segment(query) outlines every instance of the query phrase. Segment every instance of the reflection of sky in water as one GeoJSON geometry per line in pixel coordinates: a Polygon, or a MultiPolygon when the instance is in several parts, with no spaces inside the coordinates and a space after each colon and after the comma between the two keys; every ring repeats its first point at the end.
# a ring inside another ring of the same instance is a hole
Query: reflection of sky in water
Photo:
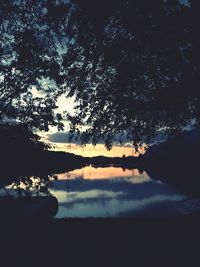
{"type": "Polygon", "coordinates": [[[106,179],[110,178],[111,179],[122,178],[124,179],[125,177],[129,179],[134,182],[142,182],[150,180],[149,176],[148,176],[144,170],[142,174],[137,170],[139,169],[131,169],[133,170],[124,169],[111,166],[105,167],[98,167],[98,168],[90,166],[86,166],[85,168],[79,169],[66,173],[62,173],[57,175],[59,179],[64,179],[69,178],[71,179],[78,178],[93,179],[91,180],[98,179],[106,179]]]}
{"type": "Polygon", "coordinates": [[[55,181],[53,186],[50,192],[58,199],[59,205],[59,210],[56,216],[57,218],[70,217],[120,217],[143,216],[158,216],[190,212],[191,206],[193,210],[197,209],[200,210],[199,205],[192,205],[188,202],[188,208],[184,210],[185,203],[188,199],[184,196],[179,194],[167,185],[155,180],[152,180],[145,172],[141,173],[136,169],[132,170],[125,170],[116,167],[96,168],[89,166],[84,168],[66,173],[58,174],[58,181],[55,181]]]}
{"type": "MultiPolygon", "coordinates": [[[[175,215],[200,211],[200,207],[199,200],[182,195],[167,185],[157,180],[151,179],[144,170],[141,174],[138,169],[128,170],[124,170],[119,167],[96,167],[88,166],[80,169],[65,173],[57,174],[58,180],[53,180],[53,184],[48,185],[50,193],[56,197],[59,203],[59,208],[56,218],[73,217],[123,217],[146,216],[160,216],[175,215]]],[[[30,190],[33,194],[37,194],[38,186],[45,185],[45,180],[41,180],[42,176],[39,178],[29,178],[29,182],[32,181],[31,186],[27,188],[26,179],[24,184],[19,183],[21,189],[30,190]]],[[[18,192],[14,189],[13,184],[0,190],[0,196],[11,194],[17,196],[18,192]]],[[[44,193],[44,190],[39,193],[44,193]]]]}

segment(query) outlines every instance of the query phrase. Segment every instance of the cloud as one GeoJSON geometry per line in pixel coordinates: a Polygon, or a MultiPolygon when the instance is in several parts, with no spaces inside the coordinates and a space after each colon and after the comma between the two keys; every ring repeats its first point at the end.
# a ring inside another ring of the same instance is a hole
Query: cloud
{"type": "MultiPolygon", "coordinates": [[[[72,134],[68,132],[55,132],[57,133],[48,134],[47,138],[48,140],[49,141],[55,143],[69,143],[70,141],[70,137],[71,139],[72,134]]],[[[80,143],[80,138],[78,138],[78,136],[74,134],[73,143],[81,144],[80,143]]]]}
{"type": "Polygon", "coordinates": [[[180,201],[185,200],[184,196],[178,194],[172,189],[166,185],[152,180],[139,184],[133,184],[123,179],[103,179],[99,180],[79,179],[72,179],[68,180],[61,180],[55,181],[52,191],[53,195],[58,199],[59,205],[59,210],[56,216],[57,218],[68,217],[107,217],[114,216],[129,217],[135,214],[141,215],[146,214],[152,216],[152,214],[159,215],[163,207],[167,208],[167,212],[162,211],[164,215],[173,213],[175,209],[174,206],[179,205],[180,201]],[[68,190],[66,193],[66,187],[68,190]]]}
{"type": "Polygon", "coordinates": [[[175,194],[175,190],[174,190],[169,187],[158,182],[153,180],[149,180],[143,183],[131,183],[130,181],[122,179],[100,179],[94,180],[78,178],[77,179],[65,180],[59,180],[54,182],[54,188],[56,192],[63,191],[67,188],[74,193],[80,194],[80,192],[84,192],[93,190],[110,192],[114,193],[120,192],[124,192],[123,199],[126,195],[126,199],[135,199],[139,200],[142,198],[148,198],[153,196],[157,194],[162,195],[167,195],[171,196],[175,194]]]}
{"type": "MultiPolygon", "coordinates": [[[[56,133],[48,134],[47,139],[49,142],[58,143],[70,143],[70,139],[71,139],[71,143],[80,145],[81,143],[80,137],[79,135],[75,133],[73,134],[69,132],[54,132],[56,133]]],[[[123,146],[132,147],[132,144],[128,139],[126,135],[116,134],[115,135],[113,140],[113,144],[117,146],[123,146]],[[122,142],[121,144],[119,141],[120,139],[122,142]]],[[[101,138],[98,142],[98,144],[104,144],[104,140],[102,139],[101,138]]],[[[92,142],[90,139],[89,142],[86,144],[91,144],[92,142]]]]}

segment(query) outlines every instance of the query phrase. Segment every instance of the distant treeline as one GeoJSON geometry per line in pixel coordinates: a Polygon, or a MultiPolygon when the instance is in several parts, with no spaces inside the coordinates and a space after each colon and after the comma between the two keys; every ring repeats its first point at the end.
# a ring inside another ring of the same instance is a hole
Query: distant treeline
{"type": "Polygon", "coordinates": [[[22,126],[0,125],[0,147],[1,177],[4,176],[29,174],[46,173],[52,173],[56,172],[69,171],[75,169],[81,168],[84,166],[91,164],[95,166],[116,165],[123,165],[124,168],[136,166],[139,158],[129,157],[121,157],[123,158],[116,157],[112,158],[100,156],[91,158],[87,157],[84,157],[70,153],[52,151],[48,150],[49,146],[41,141],[38,135],[33,133],[22,126]]]}
{"type": "Polygon", "coordinates": [[[48,176],[48,174],[60,173],[70,171],[84,167],[90,164],[95,167],[105,167],[111,165],[120,167],[124,169],[131,169],[136,168],[142,173],[143,169],[149,174],[151,178],[157,179],[172,183],[179,184],[190,191],[194,191],[197,190],[199,195],[199,173],[198,168],[199,164],[200,138],[200,131],[197,129],[180,135],[179,137],[171,138],[166,142],[150,147],[146,154],[142,155],[139,157],[113,157],[113,158],[101,156],[93,157],[92,158],[79,156],[71,153],[52,151],[48,150],[49,146],[41,142],[38,136],[18,126],[13,127],[3,125],[5,126],[0,127],[0,158],[1,183],[8,178],[14,179],[20,176],[29,176],[33,175],[40,176],[48,176]]]}

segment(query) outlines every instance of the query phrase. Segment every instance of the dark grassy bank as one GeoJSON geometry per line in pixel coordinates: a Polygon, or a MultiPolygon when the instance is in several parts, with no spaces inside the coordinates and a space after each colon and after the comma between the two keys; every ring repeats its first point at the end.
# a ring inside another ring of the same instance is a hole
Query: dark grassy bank
{"type": "Polygon", "coordinates": [[[184,266],[200,266],[199,250],[200,230],[200,214],[194,214],[177,217],[162,219],[72,219],[40,221],[23,226],[23,229],[17,228],[10,237],[8,228],[7,230],[8,234],[6,239],[1,241],[1,260],[6,262],[1,266],[31,266],[43,267],[48,266],[122,266],[145,266],[157,266],[161,267],[184,266]]]}

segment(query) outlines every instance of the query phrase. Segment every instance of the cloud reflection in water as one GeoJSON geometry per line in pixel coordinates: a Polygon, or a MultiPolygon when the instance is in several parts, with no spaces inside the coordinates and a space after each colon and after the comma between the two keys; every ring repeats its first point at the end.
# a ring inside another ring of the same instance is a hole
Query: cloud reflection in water
{"type": "Polygon", "coordinates": [[[89,166],[79,170],[68,173],[58,175],[59,180],[55,182],[51,192],[59,201],[59,210],[56,217],[58,218],[69,217],[106,217],[135,216],[148,214],[152,212],[153,217],[158,209],[161,214],[162,207],[166,209],[166,213],[174,213],[179,210],[175,208],[187,197],[178,194],[170,187],[158,181],[152,180],[145,172],[141,173],[136,169],[134,170],[124,170],[116,167],[96,168],[89,166]]]}

